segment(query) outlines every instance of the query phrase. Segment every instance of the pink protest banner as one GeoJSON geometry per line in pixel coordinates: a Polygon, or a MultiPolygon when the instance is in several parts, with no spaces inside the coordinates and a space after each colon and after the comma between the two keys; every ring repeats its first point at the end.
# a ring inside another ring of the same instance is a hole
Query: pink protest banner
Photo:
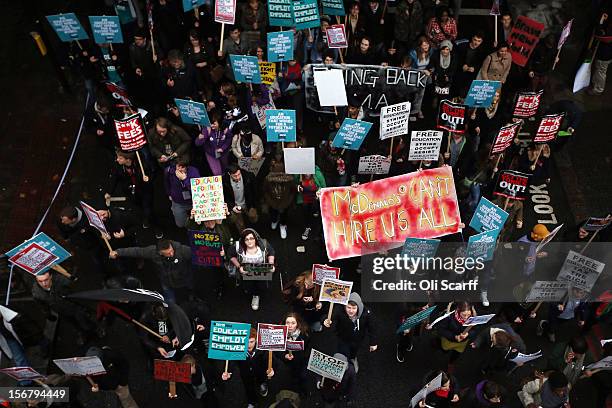
{"type": "Polygon", "coordinates": [[[406,238],[433,238],[458,232],[461,223],[454,181],[451,167],[447,166],[439,168],[410,173],[371,182],[354,187],[323,188],[320,200],[323,227],[327,253],[329,260],[352,257],[402,246],[406,238]]]}
{"type": "Polygon", "coordinates": [[[332,25],[326,29],[327,39],[329,48],[348,48],[348,43],[345,32],[345,28],[344,24],[335,24],[337,25],[332,25]]]}
{"type": "Polygon", "coordinates": [[[257,334],[257,343],[256,347],[258,350],[271,351],[286,351],[287,335],[287,325],[281,325],[258,323],[257,334]]]}
{"type": "Polygon", "coordinates": [[[524,16],[519,16],[508,38],[508,42],[512,56],[512,62],[522,67],[525,66],[531,54],[535,48],[539,40],[540,35],[544,29],[544,24],[524,16]]]}
{"type": "Polygon", "coordinates": [[[35,275],[43,269],[55,263],[60,258],[36,243],[31,243],[20,251],[9,258],[9,262],[13,263],[31,274],[35,275]]]}
{"type": "Polygon", "coordinates": [[[124,151],[134,151],[139,149],[144,146],[147,142],[142,118],[139,113],[137,113],[125,119],[114,121],[117,134],[120,144],[121,149],[124,151]]]}
{"type": "Polygon", "coordinates": [[[505,126],[500,129],[496,137],[493,145],[491,150],[491,154],[498,154],[502,153],[511,145],[519,130],[522,123],[522,120],[505,126]]]}
{"type": "Polygon", "coordinates": [[[533,141],[536,143],[545,143],[555,139],[558,133],[562,123],[565,113],[555,114],[543,116],[533,141]]]}
{"type": "Polygon", "coordinates": [[[521,92],[517,94],[516,102],[514,107],[513,116],[519,118],[529,118],[536,115],[538,110],[543,92],[543,90],[536,92],[521,92]]]}
{"type": "Polygon", "coordinates": [[[313,264],[312,269],[312,278],[314,283],[321,285],[324,279],[328,278],[339,279],[340,273],[340,267],[333,267],[325,265],[319,264],[313,264]]]}
{"type": "Polygon", "coordinates": [[[234,25],[235,24],[236,4],[236,0],[215,0],[215,22],[234,25]]]}

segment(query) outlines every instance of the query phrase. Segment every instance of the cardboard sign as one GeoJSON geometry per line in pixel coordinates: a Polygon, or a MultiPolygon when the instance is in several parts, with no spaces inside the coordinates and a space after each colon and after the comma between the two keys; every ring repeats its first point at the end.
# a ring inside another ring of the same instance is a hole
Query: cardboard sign
{"type": "Polygon", "coordinates": [[[74,13],[66,13],[62,14],[45,16],[51,26],[57,34],[61,41],[66,42],[88,39],[88,36],[78,19],[74,13]]]}
{"type": "Polygon", "coordinates": [[[266,112],[271,109],[276,109],[273,99],[270,99],[268,103],[264,105],[254,104],[251,105],[251,110],[253,114],[257,119],[260,126],[262,130],[266,130],[266,112]]]}
{"type": "Polygon", "coordinates": [[[329,26],[326,30],[328,48],[348,48],[348,42],[346,37],[345,28],[344,24],[338,24],[329,26]]]}
{"type": "Polygon", "coordinates": [[[605,266],[605,264],[596,260],[583,255],[572,250],[570,250],[557,277],[557,281],[567,282],[572,286],[586,291],[591,292],[594,285],[605,266]]]}
{"type": "Polygon", "coordinates": [[[287,340],[286,349],[288,351],[303,351],[304,349],[304,342],[303,340],[297,341],[287,340]]]}
{"type": "Polygon", "coordinates": [[[296,142],[296,114],[295,110],[281,109],[270,109],[266,111],[266,133],[268,142],[296,142]]]}
{"type": "Polygon", "coordinates": [[[487,199],[483,196],[480,200],[471,220],[469,226],[479,232],[488,231],[497,229],[501,230],[505,224],[509,214],[505,211],[487,199]]]}
{"type": "Polygon", "coordinates": [[[308,147],[306,148],[283,148],[285,171],[286,174],[315,174],[315,147],[308,147]]]}
{"type": "Polygon", "coordinates": [[[238,165],[240,169],[250,172],[257,176],[264,162],[264,159],[254,159],[251,157],[243,157],[238,160],[238,165]]]}
{"type": "Polygon", "coordinates": [[[348,366],[348,362],[340,360],[322,353],[315,349],[312,349],[309,360],[308,359],[307,369],[325,378],[331,379],[337,382],[341,382],[344,374],[348,366]]]}
{"type": "Polygon", "coordinates": [[[195,221],[198,222],[209,220],[216,220],[225,219],[226,215],[224,205],[224,201],[222,181],[222,176],[214,176],[210,177],[191,178],[191,189],[193,208],[195,211],[195,221]]]}
{"type": "Polygon", "coordinates": [[[124,43],[123,39],[119,17],[115,16],[89,16],[90,24],[92,29],[94,40],[97,44],[110,43],[124,43]]]}
{"type": "Polygon", "coordinates": [[[293,50],[294,35],[293,31],[282,31],[276,32],[267,33],[267,59],[271,62],[278,62],[293,60],[294,48],[293,50]]]}
{"type": "Polygon", "coordinates": [[[612,217],[601,218],[595,217],[589,217],[585,223],[582,228],[587,231],[598,231],[603,229],[609,226],[612,221],[612,217]]]}
{"type": "Polygon", "coordinates": [[[568,293],[568,282],[548,281],[536,281],[526,298],[525,301],[529,303],[534,302],[558,302],[568,293]]]}
{"type": "Polygon", "coordinates": [[[406,238],[433,238],[457,232],[461,223],[451,166],[410,173],[362,184],[356,187],[338,187],[322,189],[320,200],[323,228],[328,258],[332,260],[373,253],[401,246],[406,238]]]}
{"type": "Polygon", "coordinates": [[[272,62],[259,61],[259,67],[261,78],[261,83],[268,85],[272,85],[276,79],[276,64],[272,62]]]}
{"type": "Polygon", "coordinates": [[[246,273],[242,275],[242,279],[248,281],[271,281],[273,277],[273,269],[274,265],[267,263],[257,264],[243,263],[242,266],[246,273]]]}
{"type": "Polygon", "coordinates": [[[294,25],[297,31],[310,28],[318,28],[320,25],[320,18],[317,0],[293,0],[293,11],[294,25]]]}
{"type": "Polygon", "coordinates": [[[285,351],[287,347],[286,345],[287,341],[287,325],[281,325],[258,323],[257,334],[257,343],[256,347],[258,350],[271,351],[285,351]]]}
{"type": "Polygon", "coordinates": [[[333,303],[345,305],[348,304],[349,299],[352,288],[353,282],[349,281],[343,281],[338,279],[326,278],[322,281],[321,289],[319,299],[320,302],[326,301],[333,303]]]}
{"type": "Polygon", "coordinates": [[[184,12],[188,12],[198,7],[206,4],[206,0],[182,0],[182,3],[184,12]]]}
{"type": "Polygon", "coordinates": [[[59,258],[51,252],[47,250],[35,243],[30,243],[30,244],[17,253],[10,257],[8,261],[18,266],[27,272],[35,275],[42,271],[47,269],[56,264],[59,258]]]}
{"type": "Polygon", "coordinates": [[[370,155],[368,156],[364,156],[359,158],[358,169],[358,174],[388,174],[390,169],[391,162],[391,158],[389,157],[378,155],[370,155]]]}
{"type": "Polygon", "coordinates": [[[464,133],[466,129],[465,114],[466,116],[466,106],[464,105],[454,103],[444,99],[440,104],[438,113],[437,124],[437,128],[446,130],[457,133],[464,133]]]}
{"type": "Polygon", "coordinates": [[[536,92],[519,92],[517,95],[513,113],[513,117],[524,118],[528,118],[532,117],[536,115],[540,104],[543,93],[543,90],[536,92]]]}
{"type": "Polygon", "coordinates": [[[161,381],[185,383],[191,384],[191,364],[168,360],[154,359],[154,379],[161,381]]]}
{"type": "Polygon", "coordinates": [[[215,22],[228,24],[232,25],[235,24],[236,4],[236,0],[215,0],[215,14],[214,16],[215,22]]]}
{"type": "Polygon", "coordinates": [[[406,330],[411,329],[430,317],[431,314],[436,310],[437,306],[434,305],[420,311],[406,319],[404,321],[398,328],[396,331],[396,334],[402,334],[406,330]]]}
{"type": "Polygon", "coordinates": [[[410,142],[410,146],[408,160],[413,161],[419,160],[430,161],[436,161],[439,159],[440,149],[443,137],[443,131],[426,130],[428,131],[412,131],[410,142]]]}
{"type": "Polygon", "coordinates": [[[430,258],[434,257],[441,241],[437,239],[428,239],[414,238],[410,237],[405,240],[402,251],[402,256],[410,258],[430,258]]]}
{"type": "Polygon", "coordinates": [[[492,146],[491,155],[504,153],[507,148],[512,145],[514,139],[518,134],[520,128],[522,124],[521,122],[515,122],[502,127],[499,131],[497,135],[492,146]]]}
{"type": "Polygon", "coordinates": [[[333,267],[325,265],[319,264],[313,264],[312,269],[312,279],[315,284],[322,285],[325,279],[339,279],[340,275],[340,267],[333,267]]]}
{"type": "Polygon", "coordinates": [[[540,351],[530,354],[524,354],[519,352],[517,356],[509,360],[517,364],[523,364],[527,362],[532,361],[539,358],[543,355],[541,349],[540,351]]]}
{"type": "Polygon", "coordinates": [[[381,108],[380,123],[380,139],[382,140],[393,137],[404,135],[408,133],[408,128],[411,106],[410,102],[403,102],[401,103],[381,108]]]}
{"type": "Polygon", "coordinates": [[[89,357],[78,357],[63,359],[56,359],[52,361],[66,374],[73,376],[92,376],[106,374],[106,371],[99,357],[95,356],[91,356],[89,357]]]}
{"type": "Polygon", "coordinates": [[[268,22],[270,26],[290,27],[294,25],[293,11],[293,7],[292,0],[267,0],[268,18],[268,22]]]}
{"type": "Polygon", "coordinates": [[[496,241],[500,231],[499,229],[496,229],[483,232],[469,237],[466,252],[466,257],[476,259],[480,258],[484,261],[489,261],[493,259],[494,252],[496,245],[496,241]]]}
{"type": "Polygon", "coordinates": [[[211,125],[210,122],[205,104],[198,102],[190,100],[186,100],[175,98],[174,100],[180,114],[181,120],[184,124],[190,124],[199,125],[203,127],[208,127],[211,125]]]}
{"type": "Polygon", "coordinates": [[[342,0],[321,0],[323,14],[330,16],[334,15],[339,16],[343,16],[346,14],[344,9],[344,5],[342,0]]]}
{"type": "Polygon", "coordinates": [[[527,189],[531,175],[531,174],[524,173],[512,170],[505,170],[500,172],[493,194],[522,201],[526,199],[527,193],[527,189]]]}
{"type": "Polygon", "coordinates": [[[221,256],[222,244],[220,234],[215,232],[205,231],[190,230],[188,231],[192,257],[192,264],[195,265],[207,267],[219,267],[223,265],[223,257],[221,256]]]}
{"type": "Polygon", "coordinates": [[[567,40],[570,35],[572,26],[574,19],[571,19],[564,27],[560,36],[558,43],[557,49],[560,50],[563,46],[567,40]]]}
{"type": "Polygon", "coordinates": [[[489,314],[487,315],[473,316],[468,318],[468,319],[463,325],[464,327],[480,325],[488,323],[496,314],[489,314]]]}
{"type": "Polygon", "coordinates": [[[45,377],[39,373],[31,367],[11,367],[9,368],[0,369],[0,372],[5,374],[17,381],[26,381],[43,378],[45,377]]]}
{"type": "Polygon", "coordinates": [[[100,233],[104,234],[109,235],[102,220],[95,209],[84,202],[80,201],[80,204],[87,218],[90,225],[91,226],[97,229],[100,233]]]}
{"type": "Polygon", "coordinates": [[[501,81],[481,80],[473,80],[465,100],[464,104],[470,107],[487,108],[491,106],[496,94],[501,87],[501,81]]]}
{"type": "Polygon", "coordinates": [[[549,235],[538,243],[538,245],[536,248],[536,253],[539,253],[543,248],[546,245],[553,240],[556,235],[560,230],[563,226],[565,224],[561,224],[551,231],[549,235]]]}
{"type": "Polygon", "coordinates": [[[360,147],[372,126],[372,123],[349,118],[345,118],[340,128],[333,139],[332,146],[337,148],[353,150],[358,150],[360,147]]]}
{"type": "Polygon", "coordinates": [[[560,114],[546,115],[542,117],[541,121],[535,136],[533,140],[535,144],[536,143],[545,143],[551,141],[555,139],[558,133],[566,113],[562,113],[560,114]]]}
{"type": "Polygon", "coordinates": [[[120,120],[114,120],[116,131],[122,151],[136,151],[143,147],[147,142],[143,120],[140,114],[137,113],[127,118],[120,120]]]}
{"type": "Polygon", "coordinates": [[[599,369],[602,370],[608,370],[612,369],[612,356],[608,356],[601,360],[590,365],[586,367],[586,369],[591,370],[599,369]]]}
{"type": "Polygon", "coordinates": [[[410,405],[411,403],[411,408],[415,408],[419,407],[419,402],[426,399],[428,395],[442,387],[442,373],[441,373],[431,381],[424,386],[411,400],[410,405]]]}
{"type": "Polygon", "coordinates": [[[208,358],[219,360],[246,360],[248,347],[250,329],[251,325],[247,323],[238,323],[222,321],[213,321],[211,323],[210,337],[208,353],[208,358]]]}
{"type": "Polygon", "coordinates": [[[258,59],[256,56],[236,55],[233,54],[229,56],[235,79],[238,82],[261,84],[262,83],[258,59]]]}
{"type": "Polygon", "coordinates": [[[347,106],[348,104],[344,82],[344,78],[341,70],[331,69],[327,69],[323,70],[318,70],[313,72],[315,85],[317,89],[318,100],[321,107],[330,106],[347,106]]]}
{"type": "Polygon", "coordinates": [[[512,62],[522,67],[526,65],[529,58],[538,43],[540,36],[545,26],[541,23],[523,16],[519,16],[510,33],[508,39],[509,48],[512,55],[512,62]]]}
{"type": "Polygon", "coordinates": [[[27,248],[32,244],[35,244],[43,248],[47,251],[50,252],[57,258],[53,264],[48,264],[42,267],[37,273],[42,273],[46,271],[55,264],[61,263],[72,255],[43,232],[40,233],[14,248],[6,252],[6,255],[10,258],[27,248]]]}

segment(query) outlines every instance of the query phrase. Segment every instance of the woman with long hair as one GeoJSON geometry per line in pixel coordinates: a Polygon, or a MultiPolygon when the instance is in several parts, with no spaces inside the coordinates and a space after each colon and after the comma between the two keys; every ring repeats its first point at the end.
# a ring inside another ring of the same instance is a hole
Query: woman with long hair
{"type": "MultiPolygon", "coordinates": [[[[429,40],[424,36],[422,36],[417,39],[417,45],[409,54],[411,58],[412,62],[411,68],[423,71],[423,73],[428,77],[426,83],[431,84],[431,74],[432,70],[429,66],[431,57],[433,53],[433,49],[429,40]]],[[[419,119],[423,119],[425,115],[420,111],[426,88],[418,88],[411,110],[419,119]]]]}
{"type": "Polygon", "coordinates": [[[320,291],[318,287],[313,281],[313,275],[311,270],[307,270],[296,277],[284,287],[283,293],[285,300],[290,306],[292,311],[300,315],[307,324],[316,332],[321,331],[321,325],[320,321],[322,304],[318,300],[320,291]]]}
{"type": "Polygon", "coordinates": [[[210,126],[202,128],[201,132],[195,140],[195,146],[204,146],[204,152],[206,160],[213,176],[218,176],[223,174],[229,163],[229,156],[232,140],[229,130],[222,127],[222,118],[219,112],[214,111],[210,113],[210,126]]]}
{"type": "Polygon", "coordinates": [[[286,314],[284,321],[280,323],[287,325],[287,350],[283,356],[284,361],[290,369],[292,374],[292,382],[295,390],[302,394],[306,394],[306,384],[307,378],[306,374],[307,358],[308,354],[307,351],[309,339],[308,326],[297,312],[290,312],[286,314]]]}
{"type": "Polygon", "coordinates": [[[466,301],[455,302],[455,310],[442,320],[438,322],[435,326],[440,337],[442,350],[450,352],[449,366],[465,351],[467,346],[476,333],[469,328],[463,326],[470,317],[476,316],[476,312],[472,304],[466,301]]]}

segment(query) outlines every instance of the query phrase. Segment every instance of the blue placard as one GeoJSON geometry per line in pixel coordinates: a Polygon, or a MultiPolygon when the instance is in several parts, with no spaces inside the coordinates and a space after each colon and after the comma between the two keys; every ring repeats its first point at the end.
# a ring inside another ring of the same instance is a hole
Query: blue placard
{"type": "Polygon", "coordinates": [[[292,0],[267,0],[268,8],[268,20],[270,26],[285,27],[291,27],[294,25],[292,0]]]}
{"type": "Polygon", "coordinates": [[[251,325],[246,323],[239,323],[220,321],[211,321],[211,325],[209,345],[208,358],[219,360],[246,360],[251,325]]]}
{"type": "Polygon", "coordinates": [[[94,41],[99,44],[106,43],[124,43],[123,39],[119,17],[115,16],[89,16],[91,26],[93,33],[94,41]]]}
{"type": "Polygon", "coordinates": [[[320,27],[320,18],[317,0],[297,0],[293,2],[293,16],[296,30],[320,27]]]}
{"type": "Polygon", "coordinates": [[[238,82],[261,84],[261,77],[258,60],[256,56],[230,55],[230,59],[235,79],[238,82]]]}
{"type": "Polygon", "coordinates": [[[265,111],[266,117],[266,122],[267,142],[296,142],[296,114],[295,110],[283,110],[269,109],[265,111]]]}
{"type": "Polygon", "coordinates": [[[184,124],[194,124],[206,127],[210,126],[210,121],[206,109],[206,105],[202,103],[189,100],[186,100],[175,98],[175,103],[180,113],[181,119],[184,124]]]}
{"type": "Polygon", "coordinates": [[[489,231],[497,229],[501,230],[503,227],[509,215],[507,212],[500,208],[484,197],[482,197],[478,205],[470,222],[469,226],[479,232],[489,231]]]}
{"type": "Polygon", "coordinates": [[[321,0],[323,14],[328,15],[333,15],[342,16],[346,15],[344,7],[343,0],[321,0]]]}
{"type": "Polygon", "coordinates": [[[41,232],[32,238],[26,241],[20,245],[5,253],[9,258],[19,252],[24,248],[29,245],[33,243],[37,244],[53,254],[58,258],[53,264],[45,267],[38,272],[38,274],[41,274],[48,270],[52,265],[58,264],[69,258],[71,254],[58,244],[45,233],[41,232]]]}
{"type": "Polygon", "coordinates": [[[490,107],[497,91],[501,86],[501,81],[477,80],[473,80],[466,98],[464,104],[471,107],[484,108],[490,107]]]}
{"type": "Polygon", "coordinates": [[[353,150],[358,150],[372,126],[372,123],[348,118],[345,118],[333,141],[332,146],[339,148],[353,150]]]}
{"type": "Polygon", "coordinates": [[[182,0],[182,3],[184,12],[188,12],[191,11],[197,7],[204,5],[205,5],[205,0],[182,0]]]}
{"type": "Polygon", "coordinates": [[[267,34],[267,57],[269,62],[279,62],[292,60],[294,51],[293,49],[294,35],[293,31],[284,31],[282,32],[273,32],[267,34]]]}
{"type": "Polygon", "coordinates": [[[429,258],[434,257],[440,244],[440,240],[436,239],[428,239],[414,238],[408,237],[405,241],[402,251],[402,255],[411,258],[429,258]]]}
{"type": "Polygon", "coordinates": [[[396,331],[396,334],[401,334],[403,331],[414,327],[426,319],[434,312],[437,307],[438,306],[434,305],[418,312],[405,320],[396,331]]]}
{"type": "Polygon", "coordinates": [[[61,41],[66,42],[88,39],[88,36],[81,24],[74,13],[67,13],[63,14],[46,16],[49,23],[57,34],[61,41]]]}
{"type": "Polygon", "coordinates": [[[466,253],[466,258],[481,258],[485,261],[493,260],[493,254],[495,249],[497,237],[500,231],[498,228],[497,230],[486,231],[476,235],[471,236],[468,241],[466,253]]]}

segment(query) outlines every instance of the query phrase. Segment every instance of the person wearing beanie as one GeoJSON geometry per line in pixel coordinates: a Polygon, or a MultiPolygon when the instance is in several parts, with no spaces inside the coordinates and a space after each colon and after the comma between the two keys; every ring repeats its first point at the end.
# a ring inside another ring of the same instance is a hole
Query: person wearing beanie
{"type": "Polygon", "coordinates": [[[325,381],[317,380],[317,388],[321,391],[321,396],[324,402],[324,407],[329,408],[336,407],[340,401],[344,401],[347,407],[351,405],[355,397],[356,389],[356,379],[357,367],[353,364],[353,360],[348,360],[346,355],[340,353],[336,353],[332,356],[337,359],[348,363],[347,367],[340,383],[325,377],[325,381]]]}
{"type": "Polygon", "coordinates": [[[447,99],[450,94],[450,90],[455,72],[457,68],[457,59],[452,51],[453,51],[453,45],[451,41],[447,40],[443,40],[440,44],[438,49],[434,53],[430,59],[427,69],[432,72],[432,79],[434,86],[433,108],[437,108],[439,99],[447,99]]]}
{"type": "Polygon", "coordinates": [[[536,375],[536,379],[525,384],[517,394],[524,408],[561,408],[567,406],[568,398],[568,381],[565,375],[561,372],[556,370],[540,375],[536,375]]]}
{"type": "Polygon", "coordinates": [[[536,262],[538,258],[546,257],[548,253],[544,251],[536,252],[537,247],[540,242],[547,237],[550,233],[546,226],[542,224],[536,224],[530,233],[519,238],[517,242],[526,243],[528,244],[527,255],[525,259],[523,272],[524,276],[529,277],[534,273],[536,266],[536,262]]]}

